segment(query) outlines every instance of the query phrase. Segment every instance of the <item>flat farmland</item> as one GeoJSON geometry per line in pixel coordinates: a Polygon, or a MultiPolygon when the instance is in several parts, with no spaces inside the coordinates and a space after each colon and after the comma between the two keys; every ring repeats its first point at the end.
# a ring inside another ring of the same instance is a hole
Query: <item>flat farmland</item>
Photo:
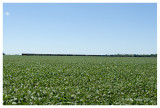
{"type": "Polygon", "coordinates": [[[3,104],[6,105],[64,105],[157,105],[157,57],[99,57],[77,56],[18,56],[4,55],[3,58],[3,104]]]}

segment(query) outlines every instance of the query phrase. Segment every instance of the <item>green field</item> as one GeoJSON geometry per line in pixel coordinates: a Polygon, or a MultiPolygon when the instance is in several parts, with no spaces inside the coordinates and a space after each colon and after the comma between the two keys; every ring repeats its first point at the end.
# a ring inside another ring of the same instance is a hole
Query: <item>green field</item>
{"type": "Polygon", "coordinates": [[[134,105],[132,104],[141,105],[157,105],[157,58],[148,57],[89,57],[67,56],[3,56],[3,104],[6,105],[16,104],[21,105],[25,104],[26,105],[134,105]]]}

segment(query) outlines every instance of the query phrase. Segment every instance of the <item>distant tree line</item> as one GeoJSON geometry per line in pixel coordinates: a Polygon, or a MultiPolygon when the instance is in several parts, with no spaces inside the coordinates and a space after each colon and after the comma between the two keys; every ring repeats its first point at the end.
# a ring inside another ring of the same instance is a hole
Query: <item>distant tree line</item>
{"type": "Polygon", "coordinates": [[[120,54],[106,55],[108,54],[104,55],[92,55],[78,54],[38,54],[26,53],[22,53],[22,56],[97,56],[110,57],[157,57],[157,54],[120,54]]]}
{"type": "Polygon", "coordinates": [[[157,54],[116,54],[112,55],[106,55],[104,56],[115,57],[157,57],[157,54]]]}

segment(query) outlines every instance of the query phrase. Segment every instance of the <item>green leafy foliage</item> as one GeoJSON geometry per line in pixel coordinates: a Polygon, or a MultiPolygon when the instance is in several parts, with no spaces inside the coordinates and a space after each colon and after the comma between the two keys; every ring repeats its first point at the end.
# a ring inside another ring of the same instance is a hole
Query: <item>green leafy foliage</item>
{"type": "Polygon", "coordinates": [[[134,58],[126,57],[79,57],[71,56],[73,57],[63,56],[4,56],[3,63],[3,104],[6,105],[157,105],[157,63],[156,58],[148,57],[138,57],[134,58]]]}

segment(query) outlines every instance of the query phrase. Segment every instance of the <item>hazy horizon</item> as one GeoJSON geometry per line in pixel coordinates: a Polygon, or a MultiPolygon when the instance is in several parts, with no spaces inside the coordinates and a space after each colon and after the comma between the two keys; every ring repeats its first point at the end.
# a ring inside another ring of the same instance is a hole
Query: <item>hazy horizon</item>
{"type": "MultiPolygon", "coordinates": [[[[123,54],[117,53],[119,54],[77,54],[78,55],[147,55],[156,54],[158,53],[145,54],[135,54],[137,53],[133,54],[123,54]]],[[[3,53],[6,55],[16,55],[29,54],[69,54],[69,53],[27,53],[15,54],[11,54],[3,53]]],[[[73,55],[77,55],[75,54],[73,54],[73,55]]],[[[73,53],[70,53],[71,54],[73,53]]]]}
{"type": "Polygon", "coordinates": [[[3,3],[3,53],[14,55],[12,54],[32,53],[45,54],[91,54],[95,55],[116,54],[157,54],[157,3],[3,3]]]}

